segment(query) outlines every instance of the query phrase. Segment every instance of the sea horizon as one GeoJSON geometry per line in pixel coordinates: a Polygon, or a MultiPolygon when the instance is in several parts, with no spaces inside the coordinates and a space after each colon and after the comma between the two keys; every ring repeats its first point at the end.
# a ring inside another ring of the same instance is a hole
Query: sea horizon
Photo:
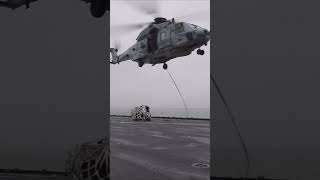
{"type": "MultiPolygon", "coordinates": [[[[187,118],[195,118],[210,119],[210,108],[188,108],[188,114],[187,111],[185,108],[167,108],[159,107],[151,108],[150,106],[150,111],[152,116],[165,117],[187,118]]],[[[110,115],[123,115],[127,116],[130,115],[131,109],[133,108],[119,107],[111,107],[110,110],[110,115]]]]}

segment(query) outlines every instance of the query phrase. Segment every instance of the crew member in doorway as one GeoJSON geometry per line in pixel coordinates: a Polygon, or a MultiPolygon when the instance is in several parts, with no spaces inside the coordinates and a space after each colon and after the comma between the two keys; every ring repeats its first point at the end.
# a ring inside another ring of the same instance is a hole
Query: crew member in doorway
{"type": "Polygon", "coordinates": [[[156,27],[152,27],[154,28],[150,29],[147,39],[147,43],[148,47],[147,49],[149,53],[151,53],[155,52],[158,48],[157,41],[158,29],[156,27]]]}

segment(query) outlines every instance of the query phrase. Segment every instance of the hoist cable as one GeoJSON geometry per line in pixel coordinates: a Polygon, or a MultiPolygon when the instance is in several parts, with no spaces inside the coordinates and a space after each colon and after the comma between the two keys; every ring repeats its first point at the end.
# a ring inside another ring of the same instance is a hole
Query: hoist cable
{"type": "Polygon", "coordinates": [[[187,116],[187,120],[189,116],[188,115],[188,108],[182,95],[182,94],[179,89],[175,81],[169,71],[167,69],[167,71],[169,75],[177,90],[181,98],[183,103],[186,110],[187,116]]]}

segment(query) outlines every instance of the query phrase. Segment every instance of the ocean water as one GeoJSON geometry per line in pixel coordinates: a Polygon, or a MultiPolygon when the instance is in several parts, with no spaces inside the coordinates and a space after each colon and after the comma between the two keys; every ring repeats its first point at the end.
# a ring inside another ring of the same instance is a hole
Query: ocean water
{"type": "MultiPolygon", "coordinates": [[[[152,116],[174,117],[180,117],[187,118],[185,117],[192,118],[204,118],[209,119],[210,117],[210,109],[208,108],[189,108],[187,114],[187,110],[184,108],[154,108],[150,107],[150,109],[152,116]]],[[[111,107],[110,110],[110,115],[130,115],[131,109],[132,108],[119,108],[111,107]]]]}

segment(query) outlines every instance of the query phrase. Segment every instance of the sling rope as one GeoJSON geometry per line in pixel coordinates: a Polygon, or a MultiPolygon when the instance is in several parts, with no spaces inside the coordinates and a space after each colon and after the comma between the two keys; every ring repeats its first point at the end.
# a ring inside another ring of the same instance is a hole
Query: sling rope
{"type": "Polygon", "coordinates": [[[189,116],[188,115],[188,109],[184,99],[181,92],[180,91],[175,81],[169,71],[167,69],[167,71],[169,75],[177,90],[183,102],[184,106],[186,110],[187,116],[187,120],[189,116]]]}

